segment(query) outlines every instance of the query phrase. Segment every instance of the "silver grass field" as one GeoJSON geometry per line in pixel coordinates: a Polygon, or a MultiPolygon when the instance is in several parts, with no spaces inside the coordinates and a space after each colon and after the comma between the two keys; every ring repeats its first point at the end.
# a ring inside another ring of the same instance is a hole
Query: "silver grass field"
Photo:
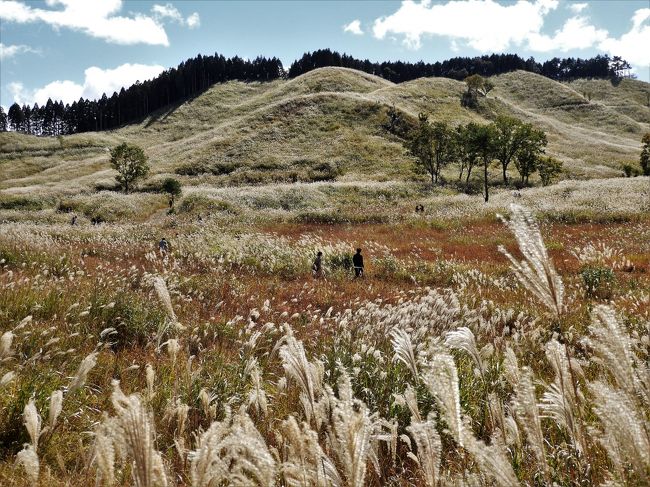
{"type": "Polygon", "coordinates": [[[2,332],[0,339],[0,477],[3,485],[59,485],[212,486],[514,485],[649,485],[650,481],[650,300],[647,271],[650,235],[645,219],[620,224],[618,241],[591,241],[588,225],[570,249],[555,240],[550,247],[543,236],[551,227],[523,205],[511,204],[488,223],[499,232],[491,266],[471,265],[462,256],[439,258],[435,267],[422,267],[418,249],[405,257],[389,242],[365,241],[363,246],[373,258],[367,281],[353,282],[341,264],[356,244],[313,233],[241,232],[225,221],[187,227],[173,242],[171,255],[160,255],[150,243],[161,228],[118,226],[73,231],[66,225],[9,224],[0,236],[2,332]],[[607,268],[619,279],[612,288],[583,279],[580,269],[607,268]],[[313,280],[305,270],[317,249],[327,255],[325,280],[313,280]],[[560,273],[550,253],[560,247],[565,251],[560,273]],[[293,289],[265,294],[292,281],[293,289]],[[627,239],[632,234],[637,246],[631,256],[627,239]]]}

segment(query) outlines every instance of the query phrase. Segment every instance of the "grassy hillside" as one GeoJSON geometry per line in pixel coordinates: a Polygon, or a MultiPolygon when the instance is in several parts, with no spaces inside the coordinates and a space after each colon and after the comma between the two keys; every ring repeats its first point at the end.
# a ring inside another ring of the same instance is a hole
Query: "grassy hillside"
{"type": "MultiPolygon", "coordinates": [[[[486,123],[499,114],[509,114],[531,122],[547,131],[549,141],[548,152],[564,161],[567,177],[583,179],[621,175],[621,164],[638,159],[641,135],[650,129],[650,110],[646,103],[647,83],[627,79],[615,86],[602,80],[584,80],[564,85],[528,72],[516,72],[494,77],[495,88],[477,112],[460,107],[459,99],[465,83],[443,78],[425,78],[397,85],[377,77],[344,68],[323,68],[291,80],[262,83],[230,82],[215,86],[196,98],[135,124],[111,132],[87,133],[55,138],[41,138],[12,133],[0,134],[0,197],[4,209],[17,207],[46,208],[70,196],[94,198],[93,192],[113,186],[113,173],[108,164],[109,149],[123,140],[144,146],[153,168],[145,188],[171,173],[180,178],[185,187],[257,186],[325,181],[332,185],[392,181],[409,183],[423,179],[416,174],[400,140],[381,129],[388,107],[394,106],[409,118],[426,111],[432,120],[444,120],[454,125],[474,121],[486,123]]],[[[447,178],[453,179],[455,169],[450,169],[447,178]]]]}

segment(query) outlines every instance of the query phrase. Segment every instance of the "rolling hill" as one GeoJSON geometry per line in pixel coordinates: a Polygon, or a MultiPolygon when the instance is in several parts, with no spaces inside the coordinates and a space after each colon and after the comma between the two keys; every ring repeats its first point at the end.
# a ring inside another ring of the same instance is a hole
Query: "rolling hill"
{"type": "Polygon", "coordinates": [[[387,108],[393,106],[410,118],[424,111],[433,119],[458,124],[470,121],[487,122],[500,114],[508,114],[530,122],[546,130],[549,140],[548,152],[565,162],[566,177],[576,180],[620,176],[622,163],[637,160],[642,133],[650,130],[650,109],[647,105],[649,84],[627,79],[615,85],[605,80],[582,80],[563,84],[532,73],[520,71],[492,77],[495,87],[477,112],[460,107],[459,98],[465,88],[462,82],[444,78],[423,78],[398,85],[365,73],[344,68],[320,68],[293,79],[262,83],[230,82],[213,86],[201,95],[140,122],[112,131],[48,138],[12,133],[0,134],[0,198],[5,209],[26,204],[38,196],[34,208],[47,208],[63,198],[92,194],[98,189],[111,187],[114,175],[108,164],[109,149],[124,140],[144,146],[152,167],[149,185],[169,174],[177,174],[185,187],[257,186],[335,179],[334,184],[417,180],[400,140],[381,129],[387,108]]]}

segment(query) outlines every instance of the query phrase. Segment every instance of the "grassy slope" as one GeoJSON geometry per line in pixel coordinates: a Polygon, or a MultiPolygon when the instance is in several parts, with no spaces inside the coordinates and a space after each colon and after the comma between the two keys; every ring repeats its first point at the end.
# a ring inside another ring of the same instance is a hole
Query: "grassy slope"
{"type": "Polygon", "coordinates": [[[464,83],[442,78],[420,79],[397,85],[368,74],[341,68],[325,68],[310,72],[296,79],[265,84],[233,82],[215,86],[196,98],[144,121],[112,132],[91,133],[48,139],[10,133],[0,134],[0,191],[5,194],[29,194],[35,191],[53,197],[92,189],[97,183],[110,184],[113,175],[108,166],[108,148],[123,140],[137,143],[145,147],[152,163],[153,177],[161,177],[183,165],[207,167],[207,174],[183,178],[183,185],[230,185],[274,183],[285,181],[291,171],[303,174],[318,163],[331,162],[344,169],[343,181],[380,181],[413,179],[411,164],[399,140],[384,133],[380,127],[386,108],[392,105],[414,118],[420,110],[429,113],[432,119],[458,124],[472,120],[485,122],[500,113],[510,114],[532,122],[546,130],[549,136],[548,152],[564,160],[569,175],[577,178],[608,177],[620,174],[620,163],[637,159],[641,134],[650,129],[650,108],[645,106],[648,83],[625,80],[617,86],[605,81],[584,80],[565,85],[531,73],[517,72],[494,77],[495,88],[479,113],[461,108],[458,99],[464,88],[464,83]],[[235,170],[227,175],[213,175],[211,169],[225,165],[235,170]]]}

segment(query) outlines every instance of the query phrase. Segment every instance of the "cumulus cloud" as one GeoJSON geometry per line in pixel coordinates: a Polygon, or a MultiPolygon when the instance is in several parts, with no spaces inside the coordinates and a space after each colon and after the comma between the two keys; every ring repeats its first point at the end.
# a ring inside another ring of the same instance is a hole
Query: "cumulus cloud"
{"type": "Polygon", "coordinates": [[[196,28],[200,26],[200,18],[198,13],[196,11],[186,18],[186,25],[191,29],[196,28]]]}
{"type": "Polygon", "coordinates": [[[9,83],[7,87],[15,102],[21,104],[46,103],[48,98],[55,100],[61,100],[65,103],[72,103],[82,97],[88,99],[100,98],[104,93],[109,97],[123,87],[127,88],[137,81],[144,81],[155,77],[164,70],[163,66],[155,65],[131,64],[127,63],[112,69],[102,69],[94,66],[86,68],[83,85],[69,80],[57,80],[34,90],[27,90],[22,83],[17,82],[9,83]]]}
{"type": "Polygon", "coordinates": [[[619,55],[632,64],[637,72],[642,69],[645,71],[646,76],[650,76],[650,42],[650,8],[643,8],[636,11],[632,18],[632,25],[631,29],[619,38],[607,38],[599,43],[599,48],[613,55],[619,55]]]}
{"type": "Polygon", "coordinates": [[[34,53],[38,54],[41,52],[37,49],[34,49],[29,46],[25,45],[7,45],[0,42],[0,60],[5,60],[15,56],[22,53],[34,53]]]}
{"type": "Polygon", "coordinates": [[[343,31],[351,33],[357,35],[361,35],[363,34],[363,30],[361,28],[361,24],[360,20],[354,20],[350,22],[350,23],[343,26],[343,31]]]}
{"type": "Polygon", "coordinates": [[[14,0],[0,0],[0,17],[3,21],[20,23],[37,22],[44,22],[55,28],[67,28],[82,32],[88,35],[114,43],[127,45],[139,43],[168,46],[169,42],[163,25],[157,20],[149,16],[136,14],[127,17],[116,14],[122,9],[122,0],[89,1],[85,0],[46,0],[46,6],[51,7],[47,9],[31,7],[22,2],[14,0]],[[55,9],[60,6],[64,8],[55,9]]]}
{"type": "MultiPolygon", "coordinates": [[[[456,52],[466,45],[482,53],[504,51],[513,47],[522,47],[535,52],[567,52],[575,50],[594,49],[621,56],[632,64],[635,72],[650,73],[650,16],[650,8],[637,9],[631,21],[632,25],[629,31],[617,38],[612,36],[608,30],[594,26],[586,12],[589,3],[572,3],[566,7],[573,13],[564,23],[561,28],[550,34],[542,32],[547,14],[558,8],[559,0],[519,0],[515,3],[502,4],[494,0],[449,0],[445,3],[433,3],[429,0],[404,0],[393,14],[375,19],[373,27],[373,36],[378,39],[400,39],[408,48],[419,49],[425,36],[442,36],[449,40],[451,49],[456,52]]],[[[350,31],[361,24],[355,20],[343,28],[350,31]]]]}
{"type": "Polygon", "coordinates": [[[568,6],[568,7],[572,12],[578,14],[588,7],[588,3],[573,3],[568,6]]]}
{"type": "Polygon", "coordinates": [[[412,0],[404,0],[397,11],[391,15],[375,19],[373,33],[376,38],[382,39],[389,35],[402,36],[405,46],[417,50],[421,45],[422,36],[439,35],[466,42],[471,47],[480,51],[502,51],[512,44],[521,44],[529,38],[532,33],[539,33],[543,25],[546,14],[558,7],[558,0],[521,0],[514,4],[503,5],[493,0],[471,0],[459,1],[451,0],[444,4],[433,4],[428,0],[417,3],[412,0]]]}
{"type": "Polygon", "coordinates": [[[156,4],[152,7],[151,11],[157,19],[169,19],[181,25],[187,26],[191,29],[200,26],[200,18],[198,13],[194,12],[185,19],[179,10],[170,3],[163,5],[156,4]]]}
{"type": "Polygon", "coordinates": [[[533,50],[539,52],[560,51],[565,52],[576,49],[587,49],[608,38],[608,31],[603,29],[599,29],[589,23],[588,18],[579,16],[570,18],[566,21],[562,28],[556,31],[552,37],[547,35],[536,33],[531,33],[528,42],[528,47],[533,50]]]}

